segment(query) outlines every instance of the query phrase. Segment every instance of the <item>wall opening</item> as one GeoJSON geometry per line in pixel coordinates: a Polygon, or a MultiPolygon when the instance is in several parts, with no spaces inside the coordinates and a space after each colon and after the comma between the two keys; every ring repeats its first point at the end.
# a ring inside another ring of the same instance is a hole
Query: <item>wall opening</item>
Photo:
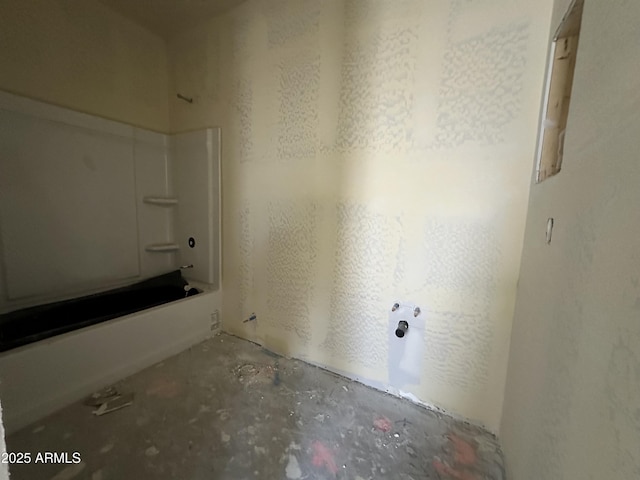
{"type": "Polygon", "coordinates": [[[549,71],[545,89],[545,101],[539,135],[539,142],[537,158],[537,184],[561,171],[563,156],[563,148],[571,95],[580,31],[584,0],[574,0],[562,20],[552,40],[551,49],[549,71]]]}

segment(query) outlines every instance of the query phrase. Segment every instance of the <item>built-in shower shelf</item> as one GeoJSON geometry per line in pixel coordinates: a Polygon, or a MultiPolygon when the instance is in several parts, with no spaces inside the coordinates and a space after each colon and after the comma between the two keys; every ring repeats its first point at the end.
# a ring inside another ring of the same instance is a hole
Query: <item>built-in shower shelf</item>
{"type": "Polygon", "coordinates": [[[150,244],[145,247],[146,252],[153,252],[168,253],[173,252],[179,250],[179,245],[175,243],[160,243],[156,244],[150,244]]]}
{"type": "Polygon", "coordinates": [[[146,196],[142,199],[144,203],[163,206],[172,206],[178,204],[178,199],[175,197],[164,197],[150,196],[146,196]]]}

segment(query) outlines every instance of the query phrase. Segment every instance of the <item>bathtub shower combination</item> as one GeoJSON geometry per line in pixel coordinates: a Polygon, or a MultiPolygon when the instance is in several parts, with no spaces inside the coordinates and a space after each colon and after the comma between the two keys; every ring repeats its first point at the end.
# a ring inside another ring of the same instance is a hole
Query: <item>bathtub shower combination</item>
{"type": "Polygon", "coordinates": [[[0,382],[7,429],[17,428],[105,384],[184,348],[211,334],[211,322],[219,307],[220,235],[220,131],[216,127],[170,136],[0,92],[0,353],[0,382]]]}

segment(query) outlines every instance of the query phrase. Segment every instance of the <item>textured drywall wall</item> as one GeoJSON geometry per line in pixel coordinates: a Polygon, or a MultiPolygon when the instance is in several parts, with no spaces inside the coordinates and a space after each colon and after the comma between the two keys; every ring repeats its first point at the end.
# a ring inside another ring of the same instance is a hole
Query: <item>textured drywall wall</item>
{"type": "MultiPolygon", "coordinates": [[[[640,174],[638,126],[640,122],[640,2],[615,0],[606,2],[585,2],[584,13],[561,171],[557,176],[532,186],[512,340],[501,434],[509,478],[516,480],[568,480],[594,478],[621,480],[640,478],[640,254],[637,243],[640,236],[640,174]],[[548,216],[556,219],[551,245],[546,245],[544,232],[548,216]]],[[[554,31],[570,1],[557,0],[552,25],[554,31]]]]}
{"type": "Polygon", "coordinates": [[[498,429],[508,346],[525,220],[528,189],[545,60],[551,2],[499,0],[306,1],[300,0],[253,0],[197,28],[169,40],[171,129],[178,132],[215,124],[222,127],[224,328],[275,350],[320,364],[376,385],[392,385],[423,400],[498,429]],[[419,384],[398,386],[388,369],[388,311],[396,300],[418,303],[426,316],[419,384]],[[192,105],[174,97],[177,92],[194,99],[192,105]],[[255,311],[258,321],[242,323],[255,311]]]}
{"type": "Polygon", "coordinates": [[[88,113],[163,132],[168,131],[167,68],[166,46],[162,39],[111,10],[97,0],[1,0],[0,8],[0,89],[88,113]]]}

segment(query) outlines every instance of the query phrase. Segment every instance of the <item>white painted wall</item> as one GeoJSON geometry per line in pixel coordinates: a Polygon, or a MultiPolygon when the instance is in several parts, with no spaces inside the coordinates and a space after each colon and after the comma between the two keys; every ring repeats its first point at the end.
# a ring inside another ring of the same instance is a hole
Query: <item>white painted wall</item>
{"type": "Polygon", "coordinates": [[[194,98],[192,105],[170,96],[171,129],[178,132],[214,125],[222,126],[224,329],[282,352],[384,387],[396,383],[389,365],[388,311],[395,300],[419,303],[426,317],[418,382],[401,388],[418,398],[497,429],[501,412],[508,348],[528,196],[528,181],[534,152],[551,1],[499,0],[447,0],[357,1],[249,0],[233,11],[169,39],[170,90],[194,98]],[[254,311],[258,322],[241,323],[254,311]]]}
{"type": "Polygon", "coordinates": [[[207,129],[171,135],[172,178],[179,198],[175,210],[175,238],[180,246],[177,256],[179,266],[193,265],[182,272],[188,279],[206,283],[215,289],[219,289],[220,281],[220,128],[208,128],[207,129]],[[193,246],[188,243],[191,237],[194,241],[193,246]]]}
{"type": "MultiPolygon", "coordinates": [[[[510,480],[568,480],[594,478],[621,480],[640,478],[640,251],[637,244],[640,237],[640,172],[638,127],[640,120],[640,2],[617,0],[604,2],[586,0],[561,172],[543,183],[532,186],[512,338],[501,435],[510,480]],[[548,216],[556,218],[552,244],[546,245],[544,232],[548,216]]],[[[552,33],[569,5],[569,0],[555,0],[552,33]]]]}

